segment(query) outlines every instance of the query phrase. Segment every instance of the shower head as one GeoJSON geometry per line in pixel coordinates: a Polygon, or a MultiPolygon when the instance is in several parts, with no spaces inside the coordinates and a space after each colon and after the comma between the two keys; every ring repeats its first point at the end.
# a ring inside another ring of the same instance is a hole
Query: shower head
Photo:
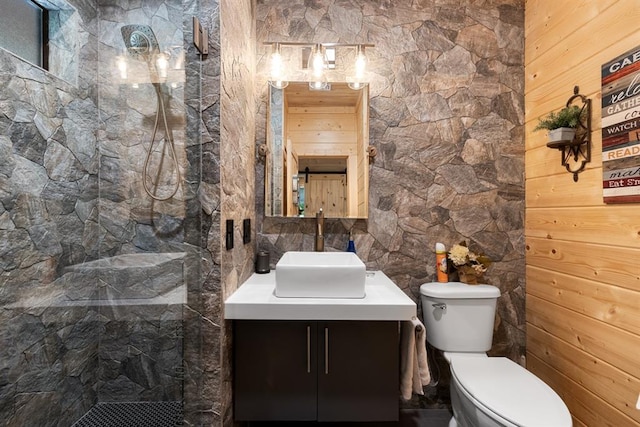
{"type": "Polygon", "coordinates": [[[121,27],[121,31],[124,42],[128,52],[134,59],[141,59],[148,62],[151,60],[153,54],[159,53],[159,45],[156,37],[150,26],[133,24],[121,27]]]}

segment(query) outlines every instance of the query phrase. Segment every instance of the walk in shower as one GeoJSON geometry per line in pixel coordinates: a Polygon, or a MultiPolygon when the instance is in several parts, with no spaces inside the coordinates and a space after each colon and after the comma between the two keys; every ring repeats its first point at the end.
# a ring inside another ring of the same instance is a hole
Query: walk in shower
{"type": "Polygon", "coordinates": [[[5,426],[170,426],[199,424],[188,411],[201,409],[202,346],[200,289],[212,259],[206,248],[209,219],[204,219],[198,193],[202,178],[201,79],[202,58],[192,44],[192,18],[200,12],[199,0],[34,0],[47,16],[48,71],[21,58],[19,52],[0,49],[0,418],[5,426]]]}

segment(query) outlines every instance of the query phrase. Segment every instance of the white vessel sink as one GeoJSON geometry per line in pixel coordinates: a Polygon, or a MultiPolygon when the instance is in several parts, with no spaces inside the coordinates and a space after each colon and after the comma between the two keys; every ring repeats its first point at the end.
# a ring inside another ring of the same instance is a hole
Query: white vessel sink
{"type": "Polygon", "coordinates": [[[365,298],[365,281],[366,271],[364,263],[359,259],[355,253],[347,252],[299,252],[291,251],[285,253],[276,265],[275,274],[275,295],[279,297],[302,298],[365,298]]]}

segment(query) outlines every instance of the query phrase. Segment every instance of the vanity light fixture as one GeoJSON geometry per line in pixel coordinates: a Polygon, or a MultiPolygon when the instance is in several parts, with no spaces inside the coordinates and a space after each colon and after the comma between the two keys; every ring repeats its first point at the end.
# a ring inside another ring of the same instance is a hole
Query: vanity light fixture
{"type": "Polygon", "coordinates": [[[315,44],[311,52],[309,63],[311,65],[312,79],[309,83],[310,90],[326,90],[328,84],[324,69],[327,68],[327,62],[325,58],[325,47],[319,43],[315,44]]]}
{"type": "Polygon", "coordinates": [[[358,45],[356,49],[356,54],[354,66],[354,75],[353,79],[349,79],[348,85],[351,89],[356,90],[362,89],[366,83],[364,82],[365,78],[367,59],[365,53],[365,45],[358,45]]]}
{"type": "Polygon", "coordinates": [[[272,46],[272,51],[270,57],[270,74],[269,85],[281,89],[287,86],[285,66],[281,50],[281,46],[290,46],[301,48],[303,57],[302,69],[309,68],[309,86],[311,90],[331,90],[327,77],[327,70],[337,69],[337,49],[342,48],[348,48],[355,49],[354,63],[350,71],[353,70],[353,74],[345,77],[351,89],[358,90],[367,85],[366,76],[367,59],[365,53],[365,47],[374,47],[373,44],[314,43],[288,42],[265,42],[264,44],[272,46]]]}
{"type": "Polygon", "coordinates": [[[309,61],[311,65],[312,73],[314,78],[320,78],[324,73],[325,64],[324,51],[324,47],[320,44],[316,44],[311,52],[311,60],[309,61]]]}
{"type": "Polygon", "coordinates": [[[284,74],[283,65],[283,61],[281,51],[281,43],[274,43],[272,46],[272,50],[270,64],[271,70],[269,84],[273,86],[274,88],[283,89],[288,85],[287,81],[283,79],[284,74]]]}

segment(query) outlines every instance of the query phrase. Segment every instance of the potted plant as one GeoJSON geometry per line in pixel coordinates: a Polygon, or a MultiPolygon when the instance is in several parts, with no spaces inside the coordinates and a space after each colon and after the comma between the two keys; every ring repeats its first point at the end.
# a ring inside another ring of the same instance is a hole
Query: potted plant
{"type": "Polygon", "coordinates": [[[583,113],[582,109],[575,105],[562,108],[559,112],[551,112],[545,117],[540,119],[538,124],[534,129],[534,131],[545,129],[549,131],[548,133],[549,143],[552,143],[562,141],[573,141],[577,127],[580,122],[581,117],[583,113]]]}

